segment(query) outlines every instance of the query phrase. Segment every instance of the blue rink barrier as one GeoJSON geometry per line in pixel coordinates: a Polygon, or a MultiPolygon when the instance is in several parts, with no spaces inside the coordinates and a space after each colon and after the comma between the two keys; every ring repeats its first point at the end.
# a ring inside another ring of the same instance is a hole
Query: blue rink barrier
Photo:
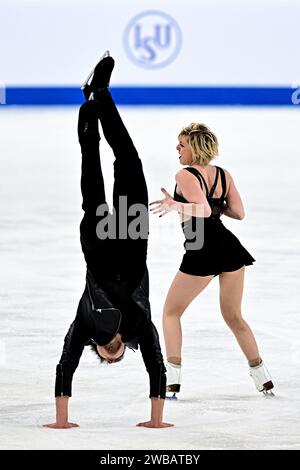
{"type": "MultiPolygon", "coordinates": [[[[271,87],[229,86],[174,87],[170,86],[158,87],[140,87],[123,87],[111,87],[110,89],[117,104],[124,105],[132,105],[136,106],[141,105],[188,106],[193,105],[216,106],[289,106],[294,105],[292,101],[292,94],[298,91],[290,87],[271,87]]],[[[43,105],[78,105],[84,101],[84,97],[79,87],[61,86],[34,86],[12,87],[5,88],[5,105],[36,106],[43,105]]],[[[300,96],[300,90],[298,94],[300,96]]]]}

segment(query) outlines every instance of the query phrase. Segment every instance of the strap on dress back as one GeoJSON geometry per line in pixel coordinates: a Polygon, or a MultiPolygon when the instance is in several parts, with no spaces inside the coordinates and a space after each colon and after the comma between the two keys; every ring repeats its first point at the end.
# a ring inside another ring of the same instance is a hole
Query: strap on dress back
{"type": "Polygon", "coordinates": [[[206,191],[206,195],[208,198],[209,194],[209,193],[207,185],[205,180],[203,176],[196,168],[190,167],[185,167],[187,168],[183,168],[193,174],[198,180],[200,184],[202,191],[203,189],[203,185],[204,183],[204,186],[206,191]],[[203,184],[201,183],[203,182],[203,184]]]}
{"type": "Polygon", "coordinates": [[[209,194],[209,196],[211,199],[215,191],[218,181],[220,170],[220,168],[216,166],[215,169],[216,167],[216,174],[215,179],[213,185],[209,194]]]}
{"type": "Polygon", "coordinates": [[[200,184],[202,191],[203,189],[203,185],[204,185],[206,192],[207,199],[212,197],[217,185],[219,176],[219,174],[221,178],[222,190],[222,194],[220,198],[218,199],[225,199],[226,189],[226,179],[224,170],[221,167],[215,166],[216,170],[216,176],[210,192],[208,189],[208,187],[205,180],[203,176],[197,169],[192,167],[189,167],[183,168],[193,174],[198,180],[200,184]]]}
{"type": "Polygon", "coordinates": [[[225,199],[226,189],[226,180],[225,173],[223,169],[219,167],[216,168],[219,168],[220,172],[222,187],[222,194],[220,199],[225,199]]]}
{"type": "MultiPolygon", "coordinates": [[[[204,178],[200,171],[195,168],[191,167],[184,168],[191,173],[195,176],[196,176],[200,183],[201,188],[203,191],[203,187],[202,182],[203,182],[206,192],[206,197],[208,198],[212,198],[213,194],[215,191],[218,181],[218,178],[221,171],[221,180],[222,178],[222,172],[223,170],[219,167],[216,166],[216,174],[214,182],[210,191],[209,192],[208,187],[204,178]]],[[[222,196],[223,198],[224,189],[223,185],[223,181],[222,179],[222,183],[223,191],[222,196]]],[[[226,182],[225,184],[225,191],[226,189],[226,182]]]]}

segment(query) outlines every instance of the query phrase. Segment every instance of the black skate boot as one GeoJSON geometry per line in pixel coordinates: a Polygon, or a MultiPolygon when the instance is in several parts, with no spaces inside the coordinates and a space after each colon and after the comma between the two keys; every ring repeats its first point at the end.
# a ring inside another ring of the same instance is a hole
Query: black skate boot
{"type": "Polygon", "coordinates": [[[94,93],[98,90],[109,87],[110,79],[112,71],[114,67],[114,59],[110,55],[109,51],[106,51],[96,66],[91,72],[83,84],[81,88],[87,101],[91,98],[92,93],[94,93]]]}

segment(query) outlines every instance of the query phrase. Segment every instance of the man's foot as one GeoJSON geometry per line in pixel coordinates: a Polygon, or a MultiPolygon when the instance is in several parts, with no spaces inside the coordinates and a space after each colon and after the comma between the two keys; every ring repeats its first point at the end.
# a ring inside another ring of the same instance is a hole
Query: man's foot
{"type": "Polygon", "coordinates": [[[109,51],[106,51],[96,66],[89,75],[84,83],[81,88],[87,101],[90,99],[92,94],[104,88],[108,88],[109,86],[111,74],[114,67],[114,59],[110,55],[109,51]]]}

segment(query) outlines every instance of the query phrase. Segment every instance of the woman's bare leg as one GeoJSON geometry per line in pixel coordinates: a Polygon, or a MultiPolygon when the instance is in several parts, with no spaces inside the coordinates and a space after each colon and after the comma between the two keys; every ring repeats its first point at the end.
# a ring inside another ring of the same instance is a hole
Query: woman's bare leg
{"type": "Polygon", "coordinates": [[[163,326],[167,357],[169,361],[175,364],[181,364],[182,333],[180,319],[182,315],[190,303],[194,300],[197,295],[201,293],[209,283],[214,276],[205,276],[205,277],[186,274],[179,271],[176,275],[172,283],[168,292],[164,307],[163,318],[163,326]]]}
{"type": "Polygon", "coordinates": [[[254,366],[260,364],[260,358],[258,349],[255,338],[251,329],[242,316],[241,309],[244,281],[244,276],[245,266],[240,269],[232,272],[224,272],[219,275],[220,291],[220,306],[223,317],[226,323],[232,331],[248,361],[250,366],[254,366]]]}

